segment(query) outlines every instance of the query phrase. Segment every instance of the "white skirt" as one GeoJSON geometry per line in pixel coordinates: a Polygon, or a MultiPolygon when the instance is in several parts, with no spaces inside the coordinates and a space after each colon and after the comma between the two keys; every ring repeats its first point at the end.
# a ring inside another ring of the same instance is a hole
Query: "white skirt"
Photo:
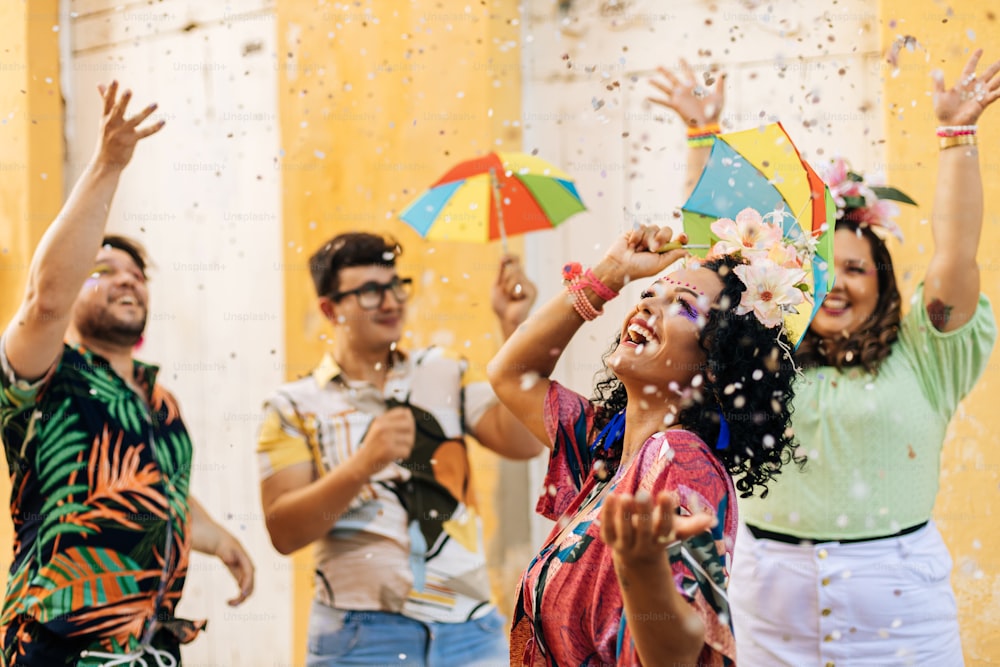
{"type": "Polygon", "coordinates": [[[815,666],[824,667],[885,667],[889,666],[954,667],[964,666],[954,595],[950,586],[951,558],[935,525],[931,521],[926,527],[903,536],[860,543],[797,545],[756,538],[740,524],[729,585],[729,600],[733,617],[739,667],[815,666]]]}

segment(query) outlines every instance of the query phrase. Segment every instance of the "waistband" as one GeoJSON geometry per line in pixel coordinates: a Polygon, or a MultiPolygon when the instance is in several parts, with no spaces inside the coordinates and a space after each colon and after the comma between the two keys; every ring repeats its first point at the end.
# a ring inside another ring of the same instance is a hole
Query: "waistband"
{"type": "Polygon", "coordinates": [[[822,543],[835,543],[844,544],[868,542],[898,537],[913,533],[927,526],[929,522],[925,521],[903,529],[893,534],[880,536],[842,539],[838,538],[805,538],[767,530],[749,524],[745,524],[750,533],[757,539],[763,539],[797,545],[810,545],[822,543]]]}
{"type": "Polygon", "coordinates": [[[339,615],[344,623],[355,621],[363,623],[380,620],[407,623],[415,623],[425,626],[437,624],[465,623],[479,620],[493,613],[499,613],[496,605],[489,601],[481,602],[470,609],[466,617],[459,620],[450,621],[416,617],[399,612],[383,610],[344,609],[332,606],[315,597],[312,602],[314,609],[319,608],[326,609],[328,613],[333,613],[339,615]]]}

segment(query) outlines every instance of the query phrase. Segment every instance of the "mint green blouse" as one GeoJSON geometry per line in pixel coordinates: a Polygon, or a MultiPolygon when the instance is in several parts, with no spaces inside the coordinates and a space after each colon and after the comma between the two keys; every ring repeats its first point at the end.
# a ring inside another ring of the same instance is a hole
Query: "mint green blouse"
{"type": "Polygon", "coordinates": [[[772,531],[803,537],[844,539],[886,536],[930,519],[939,485],[940,457],[946,430],[959,404],[984,371],[998,332],[989,300],[981,294],[974,317],[958,330],[942,333],[932,326],[923,303],[923,285],[919,286],[902,321],[899,338],[875,377],[854,366],[841,372],[832,367],[809,369],[796,383],[792,423],[799,443],[809,459],[803,470],[789,464],[769,485],[768,498],[739,498],[739,513],[744,522],[772,531]]]}

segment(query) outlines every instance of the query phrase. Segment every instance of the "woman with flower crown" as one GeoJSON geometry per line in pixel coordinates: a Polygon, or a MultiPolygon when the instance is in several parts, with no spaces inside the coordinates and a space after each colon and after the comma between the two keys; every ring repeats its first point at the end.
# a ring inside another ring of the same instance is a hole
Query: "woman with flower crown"
{"type": "MultiPolygon", "coordinates": [[[[774,287],[776,300],[801,303],[801,261],[794,254],[767,256],[767,249],[717,246],[705,261],[689,259],[670,229],[646,225],[620,236],[593,270],[570,264],[563,269],[567,288],[529,318],[504,345],[487,369],[496,394],[552,451],[538,512],[558,522],[522,577],[511,633],[511,665],[554,666],[695,664],[717,666],[734,664],[735,651],[726,592],[728,559],[737,527],[736,494],[764,493],[781,465],[793,459],[788,407],[795,372],[782,360],[790,344],[782,326],[782,315],[746,284],[755,280],[774,287]],[[607,373],[590,400],[549,379],[562,351],[584,323],[597,317],[626,282],[656,275],[677,262],[676,269],[648,286],[625,320],[605,360],[607,373]]],[[[738,217],[759,227],[761,238],[770,238],[772,225],[748,209],[738,217]]]]}
{"type": "MultiPolygon", "coordinates": [[[[990,302],[981,293],[976,256],[983,216],[983,197],[975,128],[981,113],[1000,97],[1000,61],[975,74],[982,51],[974,52],[955,86],[948,89],[939,73],[934,78],[934,103],[941,149],[932,221],[934,251],[925,276],[904,315],[886,238],[902,240],[893,200],[914,203],[898,191],[869,183],[838,159],[824,175],[839,208],[834,241],[835,284],[794,355],[804,374],[795,384],[794,433],[809,462],[800,470],[789,470],[771,486],[769,495],[740,500],[741,521],[730,596],[740,667],[773,667],[777,665],[963,665],[955,599],[949,581],[952,562],[931,515],[938,489],[939,460],[948,423],[983,371],[997,335],[990,302]]],[[[681,77],[664,69],[653,83],[664,96],[651,100],[679,113],[689,126],[688,187],[707,159],[723,103],[722,77],[712,89],[696,85],[693,71],[683,62],[681,77]]]]}

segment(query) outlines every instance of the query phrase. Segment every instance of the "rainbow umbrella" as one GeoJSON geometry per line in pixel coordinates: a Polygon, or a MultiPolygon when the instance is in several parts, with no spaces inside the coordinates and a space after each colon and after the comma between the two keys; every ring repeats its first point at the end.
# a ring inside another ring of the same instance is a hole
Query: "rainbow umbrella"
{"type": "MultiPolygon", "coordinates": [[[[764,215],[777,210],[775,217],[781,217],[785,242],[801,242],[806,240],[815,247],[815,255],[805,268],[813,305],[803,304],[798,311],[785,314],[785,324],[791,340],[797,346],[833,284],[833,230],[836,219],[836,207],[828,188],[819,176],[803,159],[780,123],[773,123],[760,128],[718,135],[700,179],[682,209],[684,229],[692,246],[711,247],[718,239],[710,229],[711,223],[720,218],[734,219],[739,211],[749,207],[764,215]]],[[[708,250],[694,250],[703,257],[708,250]]]]}
{"type": "Polygon", "coordinates": [[[586,209],[569,175],[541,158],[523,153],[494,152],[456,165],[402,211],[400,217],[426,239],[435,240],[485,242],[500,238],[506,252],[507,236],[554,227],[572,215],[586,209]]]}

